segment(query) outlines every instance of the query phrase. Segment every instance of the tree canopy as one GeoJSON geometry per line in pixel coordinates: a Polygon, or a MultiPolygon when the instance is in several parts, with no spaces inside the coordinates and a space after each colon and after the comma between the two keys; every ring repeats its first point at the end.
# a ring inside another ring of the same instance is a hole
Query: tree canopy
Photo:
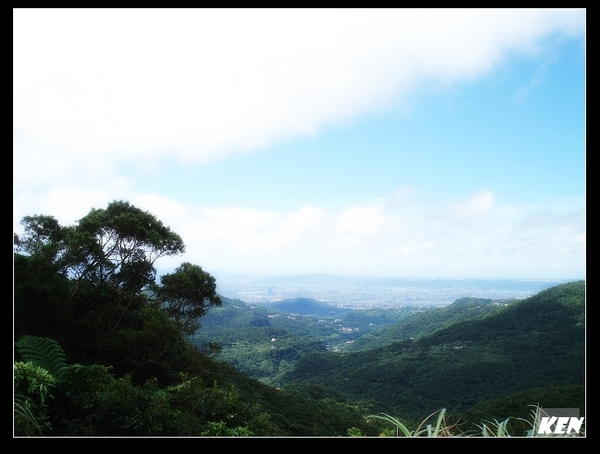
{"type": "MultiPolygon", "coordinates": [[[[115,356],[131,349],[131,342],[137,338],[147,353],[146,361],[163,356],[168,337],[175,338],[177,332],[189,334],[199,327],[198,320],[210,305],[220,305],[214,278],[198,266],[185,262],[174,273],[163,276],[160,285],[156,283],[155,261],[162,257],[182,254],[186,250],[182,239],[153,215],[124,201],[114,201],[104,209],[93,209],[73,226],[61,226],[54,217],[45,215],[26,216],[22,221],[24,234],[14,236],[15,258],[15,336],[34,334],[58,339],[73,359],[86,363],[101,361],[108,363],[113,361],[115,356]],[[157,322],[161,318],[157,311],[171,319],[174,331],[157,322]]],[[[125,359],[122,367],[139,367],[125,359]]],[[[139,345],[136,352],[139,360],[139,345]]]]}

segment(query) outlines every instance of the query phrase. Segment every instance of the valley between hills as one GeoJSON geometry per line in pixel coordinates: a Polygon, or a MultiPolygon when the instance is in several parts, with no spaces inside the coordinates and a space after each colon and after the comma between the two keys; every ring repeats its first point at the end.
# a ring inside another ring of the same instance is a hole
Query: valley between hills
{"type": "MultiPolygon", "coordinates": [[[[405,305],[391,309],[349,309],[302,297],[258,304],[224,298],[222,307],[212,309],[202,320],[202,328],[190,339],[201,349],[215,343],[219,345],[215,358],[229,363],[242,372],[275,388],[319,395],[331,393],[346,401],[360,402],[374,412],[385,412],[416,421],[443,407],[458,415],[487,404],[503,406],[489,402],[515,401],[509,407],[523,417],[527,417],[528,405],[556,405],[559,398],[572,399],[562,405],[579,407],[584,413],[585,359],[585,283],[580,281],[556,285],[524,299],[460,298],[448,305],[405,305]]],[[[500,410],[490,410],[489,418],[506,418],[500,410]]]]}

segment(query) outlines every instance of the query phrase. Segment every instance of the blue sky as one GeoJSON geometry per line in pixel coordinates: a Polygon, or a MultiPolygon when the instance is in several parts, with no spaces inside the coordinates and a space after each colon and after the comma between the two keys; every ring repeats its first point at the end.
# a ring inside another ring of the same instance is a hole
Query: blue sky
{"type": "Polygon", "coordinates": [[[94,208],[103,208],[112,200],[126,200],[152,213],[182,236],[188,248],[184,256],[165,259],[156,266],[168,272],[184,260],[196,263],[219,278],[232,273],[267,275],[322,273],[357,276],[484,278],[585,278],[585,9],[344,10],[14,9],[13,229],[20,233],[20,220],[24,215],[51,214],[68,226],[94,208]]]}

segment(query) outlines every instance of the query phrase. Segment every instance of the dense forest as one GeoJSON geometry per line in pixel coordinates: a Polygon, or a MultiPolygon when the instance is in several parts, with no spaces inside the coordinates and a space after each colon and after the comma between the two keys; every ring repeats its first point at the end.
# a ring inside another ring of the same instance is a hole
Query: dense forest
{"type": "MultiPolygon", "coordinates": [[[[371,415],[394,414],[415,425],[434,411],[447,408],[470,429],[483,419],[521,416],[529,404],[583,408],[585,404],[585,282],[560,285],[523,301],[459,300],[448,307],[418,313],[412,309],[337,313],[338,318],[293,316],[218,296],[215,279],[198,265],[186,262],[157,279],[155,262],[162,257],[179,255],[186,250],[182,239],[151,214],[120,200],[103,209],[93,209],[73,226],[61,226],[53,216],[36,215],[23,218],[23,234],[14,234],[14,436],[334,436],[391,434],[389,422],[371,415]]],[[[304,307],[323,309],[318,303],[304,300],[304,307]]]]}
{"type": "MultiPolygon", "coordinates": [[[[340,392],[347,398],[368,398],[387,403],[396,413],[419,419],[437,408],[446,407],[458,412],[464,411],[480,402],[499,398],[506,395],[549,386],[585,385],[585,330],[584,281],[553,287],[527,299],[496,307],[489,313],[458,321],[419,336],[352,353],[311,353],[300,358],[295,368],[282,377],[282,383],[301,381],[317,384],[340,392]]],[[[422,320],[435,318],[435,313],[452,311],[450,307],[413,316],[422,320]]],[[[394,327],[401,332],[406,332],[405,320],[394,327]]],[[[583,402],[578,402],[576,407],[583,407],[583,402]]],[[[458,306],[465,304],[459,300],[458,306]]]]}

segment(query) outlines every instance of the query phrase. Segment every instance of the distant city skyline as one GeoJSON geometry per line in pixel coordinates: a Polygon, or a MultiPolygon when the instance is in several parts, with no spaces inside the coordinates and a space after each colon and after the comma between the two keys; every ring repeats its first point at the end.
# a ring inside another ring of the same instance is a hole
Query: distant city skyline
{"type": "Polygon", "coordinates": [[[19,234],[21,217],[36,214],[54,215],[63,225],[71,225],[94,208],[105,208],[112,200],[125,200],[155,215],[185,240],[186,254],[157,261],[159,272],[169,272],[185,260],[194,263],[217,277],[235,274],[267,276],[321,273],[342,276],[584,279],[586,246],[585,185],[586,148],[585,123],[586,9],[26,9],[14,8],[13,15],[13,230],[19,234]]]}
{"type": "Polygon", "coordinates": [[[307,298],[344,308],[355,309],[380,308],[384,309],[399,308],[405,306],[444,306],[464,297],[500,300],[511,299],[523,299],[554,286],[568,282],[561,280],[459,279],[357,279],[320,275],[312,276],[308,275],[256,280],[234,280],[222,279],[218,281],[217,290],[220,295],[252,304],[260,304],[286,300],[307,298]]]}

